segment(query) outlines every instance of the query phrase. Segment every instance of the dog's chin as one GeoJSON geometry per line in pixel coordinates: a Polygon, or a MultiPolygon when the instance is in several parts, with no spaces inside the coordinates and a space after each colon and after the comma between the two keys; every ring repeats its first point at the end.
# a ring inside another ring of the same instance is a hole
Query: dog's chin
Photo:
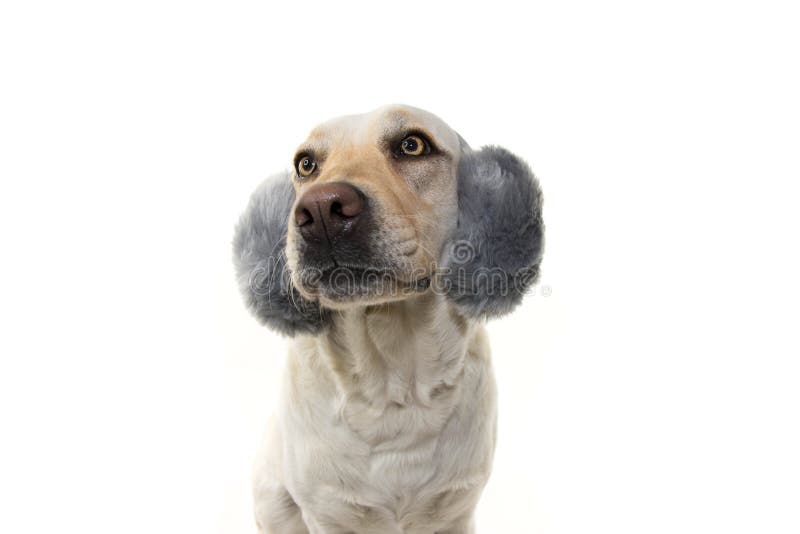
{"type": "Polygon", "coordinates": [[[318,301],[322,306],[332,309],[343,309],[361,306],[373,305],[402,300],[424,292],[430,288],[430,277],[421,273],[417,275],[399,274],[390,269],[382,269],[366,267],[348,267],[336,266],[323,269],[307,267],[294,272],[292,278],[295,286],[300,294],[307,299],[318,301]]]}

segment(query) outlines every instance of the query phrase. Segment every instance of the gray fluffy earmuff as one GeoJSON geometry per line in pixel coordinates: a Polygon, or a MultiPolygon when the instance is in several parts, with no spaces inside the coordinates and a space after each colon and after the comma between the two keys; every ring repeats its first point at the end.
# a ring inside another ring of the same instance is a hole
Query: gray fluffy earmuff
{"type": "Polygon", "coordinates": [[[523,160],[502,147],[485,147],[477,151],[465,151],[462,155],[458,172],[458,227],[442,261],[443,274],[441,283],[448,295],[463,314],[473,317],[496,317],[512,311],[521,301],[525,293],[538,279],[544,244],[544,226],[542,216],[542,197],[538,182],[529,167],[523,160]]]}
{"type": "Polygon", "coordinates": [[[292,285],[286,263],[285,247],[290,213],[295,197],[290,172],[285,172],[270,177],[255,190],[237,225],[233,243],[234,261],[240,289],[248,307],[260,322],[282,334],[293,336],[299,333],[315,334],[323,330],[328,320],[328,313],[316,303],[303,298],[292,285]]]}
{"type": "MultiPolygon", "coordinates": [[[[543,249],[542,195],[537,181],[527,164],[509,151],[499,147],[486,147],[477,151],[465,149],[458,168],[458,223],[453,239],[444,249],[440,275],[435,285],[450,298],[462,314],[477,318],[500,316],[509,312],[520,303],[526,291],[538,278],[543,249]]],[[[235,266],[240,286],[248,307],[262,323],[285,335],[316,334],[324,330],[330,320],[330,313],[317,303],[304,299],[291,284],[286,264],[285,247],[289,218],[295,195],[289,171],[269,178],[256,189],[236,228],[233,246],[235,266]]]]}

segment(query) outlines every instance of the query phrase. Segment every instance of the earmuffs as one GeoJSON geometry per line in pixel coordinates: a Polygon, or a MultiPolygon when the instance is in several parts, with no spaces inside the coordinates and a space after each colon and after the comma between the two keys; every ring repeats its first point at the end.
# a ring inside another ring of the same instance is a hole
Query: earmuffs
{"type": "MultiPolygon", "coordinates": [[[[459,164],[457,180],[459,214],[456,231],[449,243],[443,249],[439,272],[431,288],[446,295],[463,315],[474,318],[489,318],[503,315],[513,310],[538,278],[544,243],[541,190],[530,168],[522,159],[500,147],[485,147],[476,151],[465,148],[459,164]]],[[[330,324],[330,312],[316,303],[303,298],[292,285],[286,263],[285,248],[291,208],[296,199],[289,171],[268,178],[256,189],[236,228],[233,245],[234,259],[239,285],[248,307],[260,322],[285,335],[318,334],[330,324]]]]}

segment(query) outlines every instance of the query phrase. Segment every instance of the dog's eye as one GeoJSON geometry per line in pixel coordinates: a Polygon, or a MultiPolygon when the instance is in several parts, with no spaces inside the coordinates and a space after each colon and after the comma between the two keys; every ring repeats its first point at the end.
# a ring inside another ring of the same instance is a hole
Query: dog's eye
{"type": "Polygon", "coordinates": [[[316,167],[316,162],[309,156],[304,156],[298,160],[297,165],[297,172],[300,177],[308,177],[315,171],[316,167]]]}
{"type": "Polygon", "coordinates": [[[418,156],[429,153],[430,148],[425,139],[418,135],[410,135],[403,139],[400,145],[400,150],[403,155],[410,156],[418,156]]]}

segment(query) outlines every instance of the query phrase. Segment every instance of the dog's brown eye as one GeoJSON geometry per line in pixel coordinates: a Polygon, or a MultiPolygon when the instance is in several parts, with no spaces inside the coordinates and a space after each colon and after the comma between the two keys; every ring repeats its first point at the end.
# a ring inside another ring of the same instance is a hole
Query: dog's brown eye
{"type": "Polygon", "coordinates": [[[402,154],[409,156],[419,156],[427,153],[429,148],[427,143],[424,139],[417,135],[411,135],[402,140],[400,147],[402,154]]]}
{"type": "Polygon", "coordinates": [[[305,156],[298,161],[297,166],[297,171],[300,177],[308,177],[313,173],[316,168],[316,164],[312,158],[308,156],[305,156]]]}

